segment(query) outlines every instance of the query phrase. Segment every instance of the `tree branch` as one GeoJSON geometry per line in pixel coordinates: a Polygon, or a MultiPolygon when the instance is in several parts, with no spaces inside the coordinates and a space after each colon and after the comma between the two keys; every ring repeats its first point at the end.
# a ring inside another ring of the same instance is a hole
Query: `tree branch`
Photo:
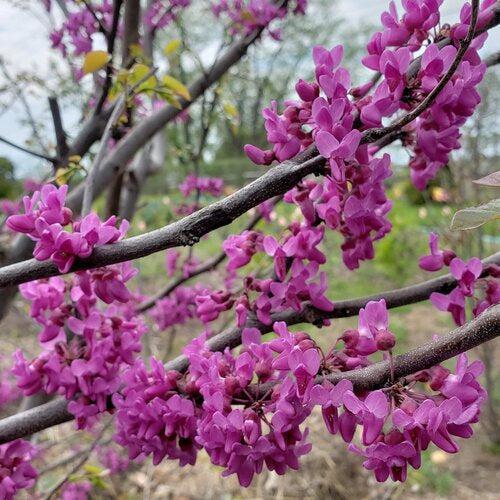
{"type": "Polygon", "coordinates": [[[57,158],[61,159],[66,157],[68,153],[69,149],[66,140],[66,134],[63,127],[61,115],[59,106],[58,101],[56,96],[50,96],[48,99],[50,111],[52,116],[54,127],[56,142],[56,148],[57,158]]]}
{"type": "Polygon", "coordinates": [[[36,157],[47,161],[55,165],[58,161],[56,158],[40,153],[31,150],[15,143],[5,138],[0,136],[0,141],[8,145],[9,146],[19,150],[23,152],[36,157]]]}
{"type": "MultiPolygon", "coordinates": [[[[500,304],[491,307],[478,317],[463,326],[403,354],[393,357],[393,374],[396,380],[430,368],[496,338],[500,335],[500,304]]],[[[338,372],[316,377],[316,383],[320,383],[325,379],[335,384],[342,380],[351,380],[356,391],[370,391],[385,388],[391,381],[391,368],[388,360],[374,364],[362,369],[345,372],[338,372]]],[[[271,389],[274,383],[267,383],[257,387],[249,388],[248,393],[263,396],[271,389]]]]}
{"type": "Polygon", "coordinates": [[[114,0],[113,5],[113,12],[112,25],[109,34],[107,37],[107,51],[110,56],[110,59],[106,67],[106,75],[105,80],[100,97],[94,110],[94,117],[100,114],[111,88],[112,80],[112,69],[115,44],[118,31],[121,7],[123,3],[123,0],[114,0]]]}
{"type": "MultiPolygon", "coordinates": [[[[204,273],[212,271],[224,261],[227,256],[223,250],[221,253],[193,270],[186,276],[181,276],[169,283],[160,291],[140,304],[136,310],[138,312],[144,312],[154,306],[157,301],[169,295],[177,288],[191,279],[204,273]]],[[[262,218],[262,214],[258,211],[252,218],[244,230],[252,230],[262,218]]]]}
{"type": "MultiPolygon", "coordinates": [[[[462,327],[458,328],[437,340],[425,344],[400,356],[395,356],[395,373],[398,378],[404,377],[435,365],[469,350],[500,335],[500,304],[491,307],[477,318],[462,327]]],[[[0,445],[74,419],[73,415],[67,411],[67,400],[59,399],[27,411],[10,416],[0,421],[0,445]]],[[[381,362],[362,369],[328,375],[328,379],[336,383],[342,379],[350,379],[357,390],[371,390],[384,387],[389,378],[389,367],[388,362],[381,362]]],[[[166,364],[166,369],[174,369],[175,360],[166,364]]]]}
{"type": "Polygon", "coordinates": [[[94,194],[96,179],[99,173],[100,166],[108,150],[108,143],[111,137],[114,125],[115,125],[123,111],[126,100],[126,96],[121,94],[114,106],[113,111],[104,130],[100,145],[99,150],[88,173],[87,177],[84,184],[84,190],[81,214],[83,217],[90,213],[94,196],[94,194]]]}
{"type": "MultiPolygon", "coordinates": [[[[339,301],[334,303],[334,309],[329,312],[320,310],[310,305],[306,305],[303,310],[297,312],[292,310],[272,315],[270,324],[265,324],[259,321],[254,317],[250,317],[242,328],[231,327],[208,340],[208,345],[211,351],[223,351],[226,347],[233,348],[240,345],[242,332],[246,328],[258,328],[262,335],[271,332],[273,323],[277,321],[284,321],[290,326],[305,323],[321,325],[323,319],[336,319],[357,316],[361,308],[365,307],[368,302],[384,299],[388,310],[424,301],[434,292],[448,293],[457,285],[457,281],[450,273],[415,285],[358,298],[339,301]]],[[[189,364],[186,356],[182,355],[166,364],[167,369],[177,370],[182,372],[186,370],[189,364]]],[[[492,265],[500,265],[500,251],[482,261],[484,270],[481,276],[485,277],[489,275],[492,265]]]]}
{"type": "MultiPolygon", "coordinates": [[[[70,272],[100,267],[146,256],[172,247],[193,245],[203,236],[216,229],[229,224],[247,211],[272,197],[281,195],[292,188],[304,177],[311,174],[324,174],[324,158],[320,157],[309,159],[309,150],[305,150],[293,161],[286,161],[270,169],[263,175],[248,185],[225,198],[214,203],[180,220],[159,229],[109,245],[97,247],[89,258],[76,261],[70,272]]],[[[0,268],[0,288],[61,274],[51,261],[39,261],[32,259],[0,268]]]]}

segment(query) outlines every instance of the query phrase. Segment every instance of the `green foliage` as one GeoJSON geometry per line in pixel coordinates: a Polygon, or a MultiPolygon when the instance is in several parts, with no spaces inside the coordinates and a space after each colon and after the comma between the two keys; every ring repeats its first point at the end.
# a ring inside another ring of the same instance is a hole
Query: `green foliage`
{"type": "Polygon", "coordinates": [[[454,477],[452,473],[445,468],[444,464],[438,464],[436,459],[440,457],[443,452],[437,451],[427,450],[422,453],[422,465],[419,470],[409,470],[409,483],[418,484],[422,489],[434,491],[440,496],[447,497],[452,492],[454,481],[454,477]]]}
{"type": "Polygon", "coordinates": [[[14,166],[10,160],[4,157],[0,157],[0,198],[12,198],[16,196],[20,193],[20,183],[15,179],[14,172],[14,166]]]}

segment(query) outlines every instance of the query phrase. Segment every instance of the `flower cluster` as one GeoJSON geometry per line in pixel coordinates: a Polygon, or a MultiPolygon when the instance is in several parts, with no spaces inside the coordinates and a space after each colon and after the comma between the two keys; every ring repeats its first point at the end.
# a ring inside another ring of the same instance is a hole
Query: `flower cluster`
{"type": "Polygon", "coordinates": [[[316,67],[316,83],[310,83],[300,80],[295,87],[301,101],[287,101],[285,111],[279,116],[276,103],[263,112],[269,141],[274,144],[273,149],[266,152],[248,144],[245,148],[248,155],[255,163],[268,164],[274,160],[285,161],[315,142],[320,154],[328,159],[331,171],[322,182],[307,180],[285,195],[285,201],[299,206],[308,224],[313,225],[324,222],[328,228],[339,231],[345,239],[342,246],[344,261],[348,268],[353,269],[359,266],[359,261],[374,258],[373,243],[387,234],[391,228],[387,215],[392,206],[385,193],[384,182],[391,174],[389,156],[385,155],[381,158],[373,158],[367,145],[360,145],[361,132],[355,128],[358,110],[349,98],[350,79],[348,71],[339,66],[343,55],[342,47],[338,46],[329,51],[321,47],[314,47],[313,56],[316,67]]]}
{"type": "Polygon", "coordinates": [[[408,464],[417,469],[420,465],[422,452],[432,443],[449,453],[458,452],[456,437],[467,438],[472,435],[471,424],[478,421],[481,406],[487,395],[476,380],[483,368],[479,360],[469,365],[466,354],[459,356],[454,373],[439,365],[417,373],[382,390],[358,392],[349,380],[343,379],[335,385],[328,380],[330,374],[336,375],[372,364],[370,356],[380,351],[390,356],[396,340],[390,331],[385,301],[370,302],[360,312],[358,329],[346,331],[330,351],[324,354],[308,334],[290,332],[285,323],[274,323],[276,337],[264,344],[257,329],[245,328],[242,333],[242,350],[236,354],[227,349],[223,352],[211,352],[205,344],[206,335],[195,339],[184,351],[190,363],[186,374],[167,370],[154,358],[149,372],[141,361],[130,367],[125,376],[126,386],[121,395],[115,395],[113,401],[118,409],[116,442],[128,448],[131,460],[152,455],[155,465],[165,457],[178,460],[182,465],[195,463],[198,451],[203,448],[213,463],[224,468],[223,476],[236,474],[242,486],[249,486],[254,475],[266,468],[281,474],[299,467],[299,458],[311,450],[303,424],[316,404],[321,407],[326,427],[331,434],[339,433],[352,451],[365,457],[365,468],[374,471],[377,480],[384,481],[390,476],[395,480],[405,481],[408,464]],[[359,444],[352,443],[358,427],[362,429],[359,444]],[[319,374],[324,381],[318,383],[319,374]],[[425,392],[428,386],[433,392],[425,392]]]}
{"type": "MultiPolygon", "coordinates": [[[[384,78],[372,95],[360,100],[358,106],[361,110],[360,116],[364,125],[374,127],[381,126],[383,118],[393,115],[397,110],[409,110],[423,100],[449,69],[456,55],[459,42],[467,35],[471,13],[470,5],[465,3],[460,16],[460,22],[451,28],[447,24],[439,29],[441,0],[426,0],[419,2],[403,2],[404,14],[400,19],[394,3],[382,16],[383,31],[374,34],[367,46],[368,55],[362,60],[365,66],[375,71],[380,71],[384,78]],[[424,47],[418,72],[414,76],[410,69],[415,53],[424,47]],[[454,44],[440,48],[437,42],[450,34],[454,44]],[[434,42],[425,46],[426,41],[432,38],[434,32],[434,42]]],[[[448,161],[451,151],[460,148],[459,129],[472,114],[481,99],[476,88],[483,78],[486,67],[482,64],[477,52],[482,46],[488,34],[484,32],[474,40],[457,70],[433,104],[413,123],[404,130],[408,133],[404,143],[413,153],[409,164],[414,185],[422,191],[427,184],[448,161]]],[[[493,0],[487,0],[482,3],[476,30],[483,28],[493,15],[493,0]]]]}
{"type": "Polygon", "coordinates": [[[224,240],[223,245],[223,249],[228,258],[228,262],[227,266],[228,271],[234,271],[244,266],[249,263],[254,255],[263,250],[263,237],[262,233],[255,231],[245,231],[237,235],[231,235],[224,240]]]}
{"type": "Polygon", "coordinates": [[[154,464],[166,457],[178,459],[181,465],[194,463],[199,449],[204,448],[214,464],[225,467],[224,475],[236,474],[242,486],[248,486],[254,474],[262,471],[264,465],[282,475],[289,468],[298,469],[298,457],[310,451],[311,445],[306,443],[307,433],[299,428],[310,413],[310,408],[302,403],[292,380],[284,381],[269,401],[259,401],[259,395],[253,405],[243,409],[234,409],[231,405],[256,376],[262,383],[285,379],[283,360],[285,349],[296,350],[293,368],[299,380],[311,379],[319,367],[319,355],[311,341],[307,344],[305,335],[293,336],[282,324],[275,327],[284,337],[271,344],[261,344],[259,332],[249,329],[244,332],[244,350],[236,357],[227,350],[222,353],[209,352],[205,344],[205,336],[196,340],[184,350],[190,361],[189,373],[166,372],[162,365],[153,359],[151,371],[147,372],[141,362],[133,366],[126,375],[126,388],[121,395],[114,398],[117,408],[117,442],[128,447],[130,458],[152,455],[154,464]],[[303,357],[311,375],[303,375],[303,357]],[[280,351],[281,357],[276,358],[273,353],[280,351]]]}
{"type": "Polygon", "coordinates": [[[182,10],[190,6],[192,0],[168,0],[167,5],[162,0],[154,0],[148,4],[148,8],[144,15],[144,22],[150,29],[155,30],[164,28],[176,20],[182,10]]]}
{"type": "Polygon", "coordinates": [[[280,30],[268,26],[275,20],[282,19],[287,15],[287,10],[291,10],[295,14],[304,14],[307,6],[307,0],[295,0],[289,3],[294,5],[288,6],[282,5],[278,2],[270,0],[212,0],[212,11],[216,17],[227,17],[230,22],[229,33],[233,35],[241,33],[247,35],[258,29],[267,28],[271,36],[276,40],[280,40],[280,30]]]}
{"type": "Polygon", "coordinates": [[[212,291],[198,284],[191,287],[178,287],[169,294],[168,296],[156,301],[155,306],[151,309],[150,314],[161,331],[173,326],[185,324],[190,319],[197,318],[197,296],[208,296],[212,291]]]}
{"type": "Polygon", "coordinates": [[[23,197],[24,214],[12,215],[6,221],[7,226],[13,231],[26,234],[36,243],[33,255],[38,260],[52,260],[63,273],[68,272],[76,258],[87,258],[96,246],[113,243],[123,238],[129,226],[128,221],[123,220],[119,228],[115,227],[116,217],[112,216],[103,223],[95,213],[91,213],[79,220],[74,220],[72,212],[65,204],[68,186],[64,185],[58,188],[50,184],[45,184],[40,191],[36,191],[31,198],[27,196],[23,197]],[[72,231],[68,231],[63,228],[71,224],[72,231]]]}
{"type": "Polygon", "coordinates": [[[195,175],[189,174],[180,185],[179,188],[182,194],[186,197],[194,192],[205,193],[209,194],[214,197],[219,197],[222,193],[224,184],[222,178],[212,177],[198,177],[195,175]]]}
{"type": "Polygon", "coordinates": [[[113,403],[116,408],[116,442],[128,448],[130,459],[140,459],[149,455],[153,455],[153,462],[156,466],[164,457],[179,460],[180,465],[194,464],[199,446],[195,441],[197,419],[196,419],[194,402],[177,394],[177,382],[180,375],[176,372],[166,372],[162,364],[152,358],[152,369],[148,372],[142,361],[138,361],[124,376],[125,387],[122,393],[113,395],[113,403]]]}
{"type": "MultiPolygon", "coordinates": [[[[400,20],[393,2],[389,11],[382,15],[384,30],[375,34],[367,45],[368,55],[362,61],[369,68],[382,74],[382,80],[375,88],[372,82],[357,88],[351,88],[349,71],[340,66],[343,53],[341,45],[329,51],[322,47],[314,47],[315,82],[299,80],[296,86],[298,101],[286,100],[284,110],[280,113],[276,101],[262,112],[271,149],[264,150],[252,145],[245,146],[246,153],[256,164],[270,164],[276,160],[281,162],[290,159],[314,143],[321,155],[328,159],[330,172],[323,183],[305,181],[284,198],[300,206],[306,219],[312,224],[324,221],[329,227],[342,233],[345,239],[343,246],[344,261],[351,270],[358,267],[361,260],[373,258],[373,242],[387,234],[391,227],[386,216],[392,206],[385,194],[383,181],[390,176],[390,158],[385,155],[380,160],[373,157],[378,148],[361,145],[362,132],[369,127],[382,127],[382,120],[403,111],[410,111],[424,99],[448,70],[456,56],[458,44],[470,22],[470,6],[462,10],[460,23],[444,31],[434,32],[440,21],[439,9],[442,2],[435,0],[423,0],[418,2],[404,2],[405,13],[400,20]],[[452,45],[440,48],[438,41],[452,32],[452,45]],[[417,72],[413,70],[415,58],[421,49],[423,53],[417,72]]],[[[487,36],[486,32],[475,39],[455,73],[436,100],[417,120],[402,130],[404,144],[413,152],[410,164],[413,182],[421,190],[447,162],[450,152],[459,147],[459,129],[481,101],[476,89],[484,74],[485,68],[477,53],[487,36]]],[[[492,16],[493,1],[487,0],[481,6],[480,25],[484,26],[492,16]]]]}
{"type": "Polygon", "coordinates": [[[59,393],[70,401],[67,409],[76,416],[78,428],[88,428],[94,423],[99,414],[107,410],[109,397],[120,388],[120,376],[125,367],[134,363],[137,354],[141,349],[140,339],[146,330],[144,323],[134,314],[132,297],[124,285],[135,273],[128,262],[121,265],[77,273],[69,283],[58,277],[30,282],[21,287],[22,295],[31,302],[30,315],[43,327],[38,337],[44,351],[30,362],[19,349],[15,354],[15,362],[12,371],[17,378],[17,385],[25,395],[31,395],[43,390],[48,394],[59,393]],[[108,306],[99,308],[99,297],[108,306]]]}
{"type": "Polygon", "coordinates": [[[420,258],[419,265],[424,270],[432,272],[439,271],[445,266],[449,267],[451,273],[457,281],[457,285],[449,294],[444,294],[435,292],[431,294],[431,301],[437,309],[450,313],[455,323],[459,326],[466,322],[466,301],[468,297],[473,303],[472,313],[477,316],[491,305],[500,302],[500,267],[491,264],[488,278],[481,278],[483,271],[483,265],[481,261],[474,257],[465,262],[448,249],[440,250],[438,237],[435,233],[431,233],[429,242],[430,254],[420,258]],[[478,284],[483,285],[478,288],[478,284]]]}
{"type": "Polygon", "coordinates": [[[15,498],[19,490],[32,487],[35,483],[37,472],[30,463],[36,455],[36,450],[34,446],[27,441],[19,439],[6,444],[0,445],[0,498],[7,500],[11,500],[15,498]]]}
{"type": "Polygon", "coordinates": [[[92,487],[91,481],[86,481],[71,482],[67,482],[63,487],[61,491],[61,500],[88,500],[92,487]]]}
{"type": "MultiPolygon", "coordinates": [[[[53,48],[59,49],[64,57],[68,55],[70,47],[72,55],[77,56],[90,52],[93,47],[93,38],[102,28],[109,30],[112,22],[113,6],[113,2],[109,0],[96,1],[88,2],[88,5],[82,5],[79,1],[72,0],[65,3],[68,13],[67,17],[59,28],[54,30],[50,35],[50,39],[53,48]]],[[[46,6],[49,13],[51,9],[51,3],[47,1],[46,6]]]]}

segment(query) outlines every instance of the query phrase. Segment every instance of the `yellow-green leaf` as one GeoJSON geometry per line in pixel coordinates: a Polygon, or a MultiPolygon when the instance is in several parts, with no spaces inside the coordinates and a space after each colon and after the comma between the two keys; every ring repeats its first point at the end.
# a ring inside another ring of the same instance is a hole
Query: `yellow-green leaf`
{"type": "Polygon", "coordinates": [[[168,56],[176,52],[179,48],[181,44],[181,40],[179,39],[174,39],[166,44],[164,48],[164,54],[168,56]]]}
{"type": "Polygon", "coordinates": [[[238,111],[235,105],[231,103],[228,102],[223,104],[224,111],[227,116],[231,118],[237,118],[238,116],[238,111]]]}
{"type": "MultiPolygon", "coordinates": [[[[134,85],[145,78],[151,72],[151,68],[144,64],[137,63],[131,68],[130,73],[129,84],[134,85]]],[[[136,92],[139,92],[152,90],[156,87],[158,83],[157,79],[153,74],[145,80],[137,87],[136,92]]]]}
{"type": "Polygon", "coordinates": [[[75,171],[75,169],[73,168],[58,168],[55,174],[55,182],[60,186],[61,186],[68,183],[75,171]]]}
{"type": "Polygon", "coordinates": [[[136,59],[142,56],[144,52],[143,49],[140,44],[139,44],[134,43],[129,45],[130,56],[135,59],[136,59]]]}
{"type": "Polygon", "coordinates": [[[84,74],[92,73],[97,71],[104,67],[109,61],[111,56],[105,51],[98,50],[96,51],[92,51],[86,54],[83,64],[83,70],[84,74]]]}
{"type": "Polygon", "coordinates": [[[190,100],[191,98],[189,91],[185,85],[173,77],[169,75],[165,75],[163,78],[163,82],[164,86],[171,90],[176,94],[182,97],[187,100],[190,100]]]}
{"type": "Polygon", "coordinates": [[[174,107],[181,110],[182,108],[181,104],[171,91],[167,90],[160,89],[156,89],[156,92],[160,98],[161,98],[170,104],[174,107]]]}

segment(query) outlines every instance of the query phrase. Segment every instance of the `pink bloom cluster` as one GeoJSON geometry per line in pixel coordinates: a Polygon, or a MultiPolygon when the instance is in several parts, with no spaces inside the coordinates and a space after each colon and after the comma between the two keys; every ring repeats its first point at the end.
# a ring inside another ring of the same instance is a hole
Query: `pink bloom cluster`
{"type": "Polygon", "coordinates": [[[183,325],[190,319],[197,318],[197,296],[208,296],[212,291],[201,285],[195,285],[191,287],[185,287],[181,286],[172,291],[168,296],[157,301],[155,305],[150,312],[151,316],[160,330],[164,330],[175,325],[183,325]]]}
{"type": "Polygon", "coordinates": [[[152,369],[148,372],[142,361],[138,361],[124,376],[125,387],[122,393],[113,395],[113,403],[116,408],[116,442],[128,448],[130,459],[140,459],[149,455],[153,455],[153,464],[157,465],[166,457],[179,460],[181,466],[195,463],[198,446],[195,440],[197,419],[193,402],[177,393],[177,381],[180,376],[177,372],[166,372],[161,362],[151,359],[152,369]]]}
{"type": "Polygon", "coordinates": [[[314,141],[320,153],[329,160],[331,172],[323,182],[307,180],[285,195],[285,201],[296,204],[300,207],[309,226],[323,221],[328,228],[339,231],[345,240],[342,246],[344,262],[351,269],[358,268],[360,260],[371,259],[374,255],[373,243],[387,234],[391,228],[387,215],[392,205],[385,195],[384,182],[391,174],[389,156],[385,155],[381,158],[373,158],[367,145],[360,146],[361,132],[355,128],[357,109],[349,98],[350,78],[347,70],[339,66],[343,55],[342,47],[338,46],[329,51],[321,47],[315,47],[313,53],[316,69],[316,83],[310,83],[300,80],[295,86],[301,102],[287,101],[283,115],[277,115],[277,104],[273,103],[273,108],[264,110],[265,123],[269,141],[274,144],[273,150],[263,151],[249,144],[244,148],[253,162],[268,164],[274,160],[283,161],[289,159],[308,146],[314,141]],[[320,96],[321,90],[325,97],[320,96]]]}
{"type": "MultiPolygon", "coordinates": [[[[359,100],[357,104],[363,124],[372,127],[382,126],[382,118],[392,116],[397,110],[409,110],[418,104],[437,84],[450,67],[456,55],[459,42],[466,36],[470,22],[471,9],[469,4],[464,4],[460,16],[460,22],[450,29],[447,25],[435,32],[440,20],[440,8],[442,0],[402,1],[405,12],[400,19],[393,1],[390,5],[390,10],[382,15],[383,31],[374,34],[367,46],[368,55],[362,60],[365,66],[382,74],[384,78],[371,95],[359,100]],[[416,52],[423,48],[429,38],[434,42],[425,47],[417,74],[408,78],[408,73],[416,52]],[[440,48],[437,43],[443,38],[451,35],[454,44],[440,48]]],[[[433,104],[413,123],[404,129],[407,133],[404,143],[413,153],[409,164],[413,183],[419,189],[424,189],[427,184],[448,161],[451,151],[460,148],[459,129],[472,114],[481,99],[476,89],[483,77],[486,69],[477,52],[488,36],[486,31],[474,40],[457,70],[433,104]]],[[[494,0],[486,0],[482,3],[476,30],[484,28],[493,15],[494,0]]],[[[355,89],[354,95],[365,95],[369,87],[355,89]]]]}
{"type": "Polygon", "coordinates": [[[61,496],[62,500],[88,500],[89,496],[92,489],[92,485],[90,481],[83,480],[85,481],[71,482],[67,482],[63,487],[61,491],[61,496]]]}
{"type": "Polygon", "coordinates": [[[28,283],[21,287],[22,294],[31,302],[30,314],[42,327],[39,337],[43,350],[39,356],[29,362],[20,350],[15,353],[15,362],[12,371],[17,378],[17,385],[25,395],[31,395],[43,390],[48,394],[59,393],[70,401],[68,408],[75,416],[79,428],[88,428],[95,422],[99,414],[107,410],[109,397],[120,389],[121,375],[125,367],[134,363],[137,354],[141,349],[140,339],[146,330],[144,323],[134,314],[132,298],[124,285],[135,273],[128,262],[121,265],[78,273],[68,284],[58,277],[28,283]],[[98,298],[109,305],[100,309],[98,298]]]}
{"type": "MultiPolygon", "coordinates": [[[[59,28],[54,30],[50,35],[50,39],[53,48],[59,49],[65,58],[68,54],[70,46],[72,55],[77,56],[90,52],[93,47],[93,36],[101,30],[98,20],[108,31],[111,26],[113,10],[113,2],[109,0],[89,1],[89,8],[76,0],[72,0],[64,2],[68,10],[68,15],[59,28]]],[[[47,1],[46,6],[49,13],[51,9],[51,3],[47,1]]]]}
{"type": "Polygon", "coordinates": [[[304,15],[307,5],[307,0],[296,0],[288,3],[293,5],[281,6],[278,3],[271,0],[212,0],[212,11],[216,17],[227,17],[230,22],[229,33],[233,35],[241,33],[247,35],[258,29],[267,28],[271,36],[276,40],[280,40],[280,30],[270,28],[269,25],[275,20],[283,19],[289,10],[296,14],[304,15]]]}
{"type": "Polygon", "coordinates": [[[267,324],[272,324],[271,313],[282,311],[290,308],[299,311],[306,302],[311,302],[314,306],[327,311],[332,310],[333,305],[325,295],[327,287],[326,274],[319,271],[319,265],[326,263],[326,257],[317,247],[322,242],[324,235],[324,227],[309,227],[296,223],[290,224],[290,232],[281,245],[273,236],[266,236],[262,243],[263,249],[267,255],[273,257],[274,263],[275,277],[262,279],[251,276],[245,277],[244,281],[245,291],[244,296],[238,299],[236,310],[238,314],[238,325],[243,326],[250,311],[254,312],[259,320],[267,324]]]}
{"type": "Polygon", "coordinates": [[[254,231],[245,231],[237,235],[230,235],[223,243],[223,249],[228,258],[227,270],[231,272],[243,267],[250,262],[253,256],[257,253],[263,251],[263,236],[260,232],[254,231]]]}
{"type": "Polygon", "coordinates": [[[154,0],[148,4],[149,6],[144,15],[144,22],[149,28],[155,30],[164,28],[176,20],[182,10],[186,8],[191,4],[191,0],[168,0],[166,3],[161,0],[154,0]]]}
{"type": "Polygon", "coordinates": [[[26,234],[36,243],[33,255],[38,260],[52,260],[63,273],[68,272],[76,258],[87,258],[96,246],[113,243],[123,238],[129,226],[128,221],[123,220],[119,228],[115,227],[116,217],[111,217],[103,223],[95,213],[91,213],[79,220],[74,220],[71,210],[64,206],[68,189],[67,184],[57,188],[51,184],[45,184],[40,191],[36,191],[31,198],[27,196],[23,197],[24,214],[12,215],[6,221],[7,226],[13,231],[26,234]],[[68,231],[63,228],[68,225],[72,226],[72,231],[68,231]]]}
{"type": "Polygon", "coordinates": [[[11,500],[15,498],[20,490],[30,488],[34,485],[37,475],[37,471],[32,467],[31,463],[36,454],[36,450],[34,446],[27,441],[19,439],[6,444],[0,445],[0,498],[7,500],[11,500]]]}
{"type": "Polygon", "coordinates": [[[466,321],[466,301],[468,297],[473,303],[472,313],[477,316],[491,305],[500,303],[500,267],[491,264],[488,278],[481,278],[483,271],[482,262],[476,258],[471,258],[466,262],[459,258],[450,250],[440,250],[438,237],[435,233],[431,233],[429,242],[430,254],[420,258],[419,265],[423,270],[434,272],[440,270],[445,266],[449,267],[452,275],[457,281],[457,286],[448,294],[433,292],[430,298],[435,307],[441,311],[449,312],[457,325],[463,325],[466,321]]]}
{"type": "MultiPolygon", "coordinates": [[[[260,332],[249,329],[244,332],[244,350],[236,357],[227,350],[222,353],[212,353],[206,347],[202,336],[184,350],[190,361],[189,372],[184,375],[174,372],[166,372],[161,364],[152,359],[152,371],[146,372],[142,363],[130,368],[127,386],[122,396],[116,396],[117,416],[117,442],[128,447],[131,458],[153,455],[153,462],[158,463],[165,457],[178,459],[181,465],[194,464],[199,449],[204,448],[214,464],[225,467],[224,475],[237,474],[241,484],[248,487],[254,474],[262,471],[264,465],[282,475],[289,468],[298,469],[298,457],[310,451],[311,445],[306,443],[307,431],[303,432],[299,427],[311,411],[302,405],[291,380],[285,381],[275,393],[271,401],[242,409],[232,409],[231,402],[242,390],[249,386],[255,375],[262,382],[283,380],[285,375],[282,369],[275,367],[276,359],[273,352],[283,352],[307,338],[303,335],[295,339],[282,324],[275,327],[287,337],[272,344],[260,344],[260,332]]],[[[313,345],[307,342],[301,346],[305,349],[309,373],[315,374],[319,367],[319,355],[313,345]],[[318,360],[308,361],[312,357],[318,360]]],[[[294,371],[303,378],[303,359],[297,344],[294,371]]]]}
{"type": "Polygon", "coordinates": [[[130,464],[130,460],[116,449],[110,445],[108,446],[101,446],[97,448],[97,454],[100,462],[105,468],[109,470],[111,474],[118,474],[122,472],[126,471],[130,464]]]}
{"type": "Polygon", "coordinates": [[[210,177],[198,177],[195,175],[189,174],[180,185],[179,188],[182,194],[186,197],[190,195],[194,192],[205,193],[212,195],[210,196],[219,197],[222,193],[224,184],[222,178],[210,177]]]}
{"type": "Polygon", "coordinates": [[[421,453],[432,443],[449,453],[458,452],[456,437],[469,438],[472,434],[471,424],[478,421],[480,408],[487,395],[476,380],[483,368],[479,360],[469,365],[466,355],[459,355],[455,374],[439,365],[416,374],[383,390],[358,392],[347,379],[334,385],[328,381],[328,374],[350,371],[371,364],[370,356],[378,352],[391,352],[396,340],[389,328],[386,306],[384,300],[369,303],[360,313],[358,329],[346,331],[339,339],[344,347],[332,348],[326,355],[306,333],[290,333],[285,323],[274,323],[275,338],[264,344],[257,328],[245,328],[242,333],[243,346],[239,353],[209,351],[205,343],[206,335],[195,339],[184,351],[190,362],[188,372],[166,371],[162,364],[152,358],[149,372],[141,361],[132,366],[125,376],[126,386],[121,395],[115,395],[113,400],[118,409],[116,442],[128,448],[131,460],[152,455],[155,465],[165,457],[178,460],[181,465],[194,464],[199,450],[204,448],[213,463],[224,468],[223,476],[236,474],[242,486],[248,486],[254,476],[266,468],[281,474],[299,467],[299,458],[310,451],[311,445],[307,441],[307,429],[301,428],[315,405],[321,406],[326,427],[332,435],[339,433],[347,443],[352,443],[357,427],[362,427],[361,443],[348,446],[350,450],[365,457],[365,468],[374,471],[377,480],[384,481],[390,476],[395,480],[405,481],[408,463],[415,468],[420,468],[421,453]],[[318,374],[326,376],[321,384],[316,383],[318,374]],[[427,385],[433,392],[426,392],[427,385]]]}

